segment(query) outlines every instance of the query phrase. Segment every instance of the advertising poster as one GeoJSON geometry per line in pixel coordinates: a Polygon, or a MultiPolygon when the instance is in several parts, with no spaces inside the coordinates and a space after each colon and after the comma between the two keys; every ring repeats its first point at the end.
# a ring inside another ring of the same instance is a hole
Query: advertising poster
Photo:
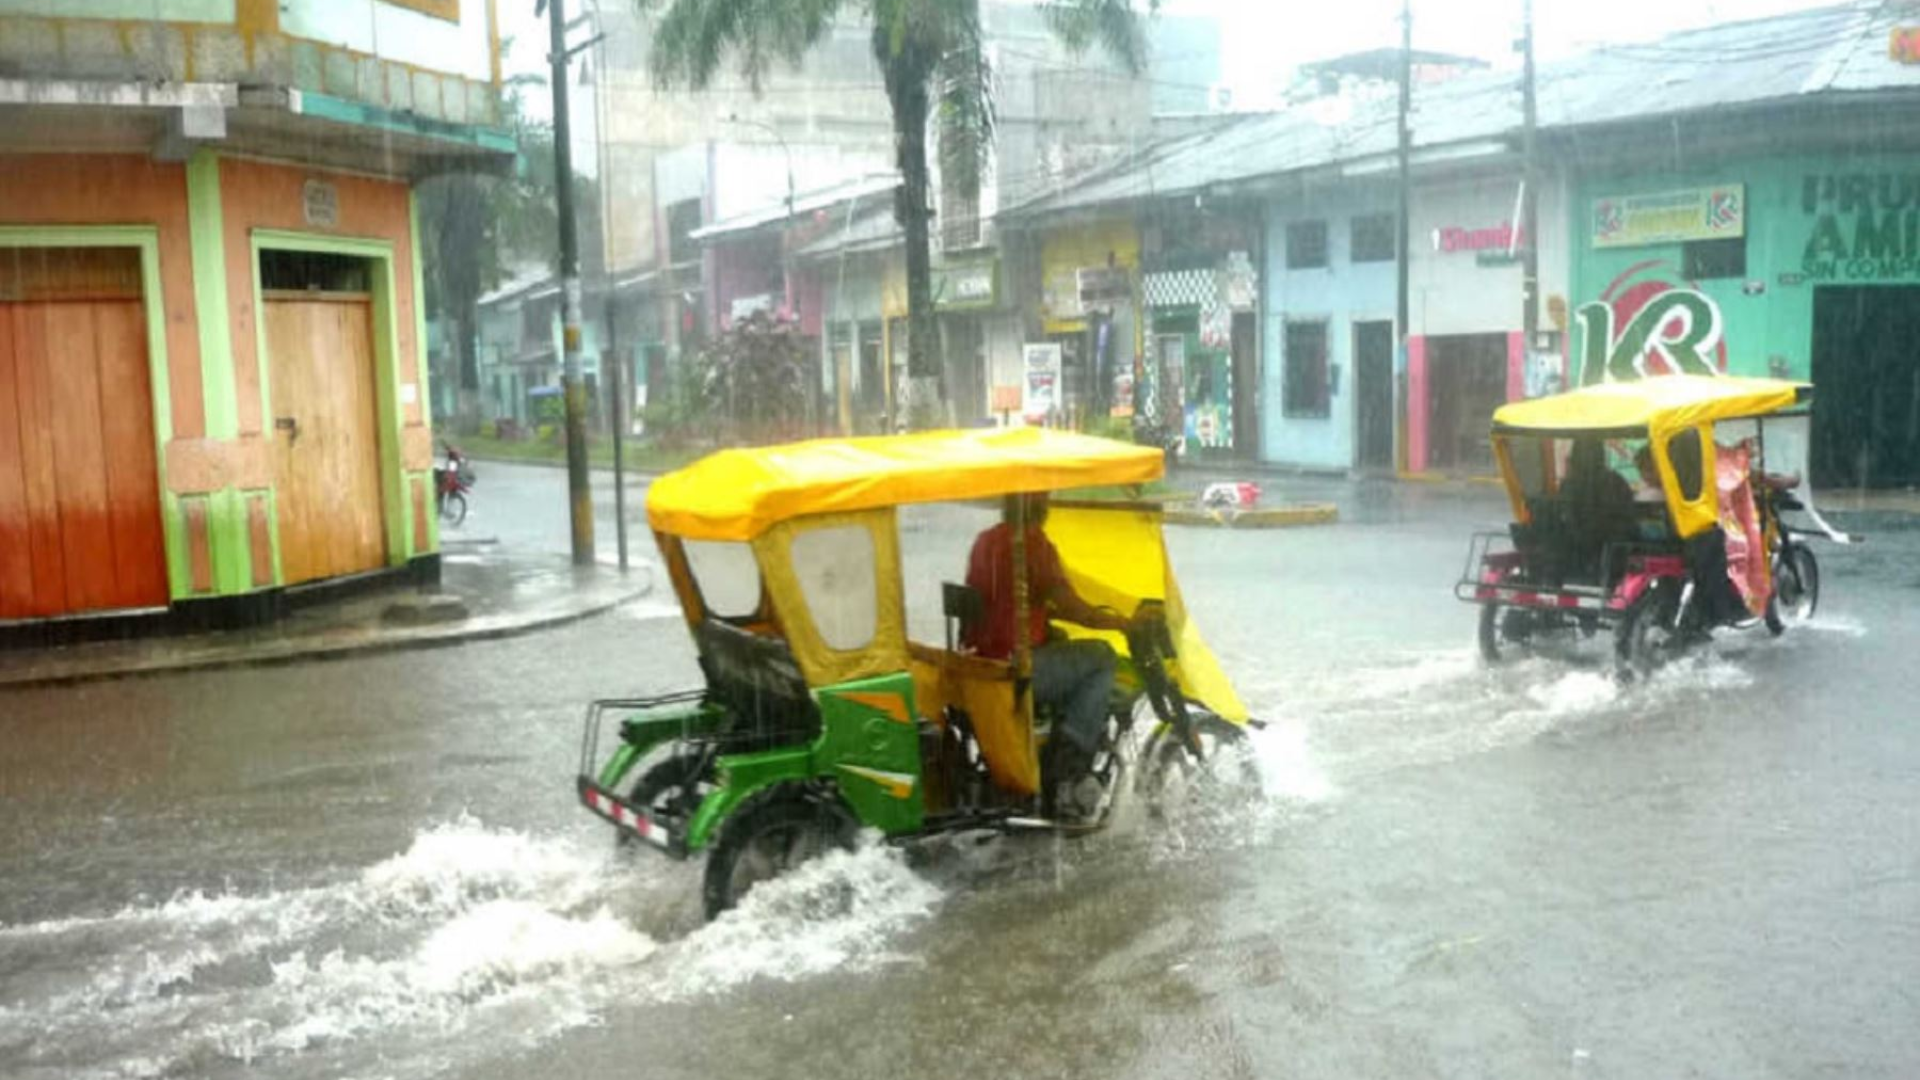
{"type": "Polygon", "coordinates": [[[1058,343],[1028,343],[1023,346],[1023,391],[1022,413],[1029,424],[1043,423],[1058,412],[1063,404],[1061,395],[1062,349],[1058,343]]]}

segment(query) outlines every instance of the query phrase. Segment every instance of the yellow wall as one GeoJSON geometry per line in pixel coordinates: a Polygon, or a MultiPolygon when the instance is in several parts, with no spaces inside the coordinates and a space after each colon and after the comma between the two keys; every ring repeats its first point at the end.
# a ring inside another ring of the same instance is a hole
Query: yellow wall
{"type": "Polygon", "coordinates": [[[1075,273],[1079,268],[1107,265],[1109,261],[1132,270],[1137,292],[1139,267],[1139,235],[1133,219],[1106,220],[1053,231],[1043,237],[1041,257],[1043,288],[1041,311],[1044,329],[1049,333],[1073,332],[1085,328],[1085,320],[1077,314],[1075,273]]]}

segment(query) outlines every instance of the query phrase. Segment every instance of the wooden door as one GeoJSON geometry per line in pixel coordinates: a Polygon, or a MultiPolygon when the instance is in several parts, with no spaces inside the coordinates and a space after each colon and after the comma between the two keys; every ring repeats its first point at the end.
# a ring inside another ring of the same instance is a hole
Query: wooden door
{"type": "Polygon", "coordinates": [[[1356,464],[1363,468],[1387,469],[1392,467],[1394,448],[1393,383],[1393,322],[1384,320],[1355,322],[1353,326],[1354,376],[1356,400],[1356,464]]]}
{"type": "Polygon", "coordinates": [[[1231,443],[1235,456],[1250,460],[1257,458],[1260,444],[1257,407],[1260,382],[1259,376],[1256,314],[1249,312],[1234,312],[1231,317],[1230,346],[1231,368],[1231,443]]]}
{"type": "Polygon", "coordinates": [[[287,585],[370,570],[386,565],[386,550],[379,466],[374,360],[370,299],[362,293],[268,293],[264,298],[263,324],[267,344],[272,425],[271,434],[282,572],[287,585]]]}
{"type": "Polygon", "coordinates": [[[145,317],[139,284],[138,253],[130,249],[29,249],[0,253],[0,396],[0,619],[35,618],[94,611],[161,606],[168,601],[145,317]]]}

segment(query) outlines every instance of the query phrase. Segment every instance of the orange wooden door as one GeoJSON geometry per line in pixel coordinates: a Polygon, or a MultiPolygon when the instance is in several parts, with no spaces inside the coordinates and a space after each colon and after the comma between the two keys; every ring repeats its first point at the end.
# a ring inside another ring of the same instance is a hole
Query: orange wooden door
{"type": "Polygon", "coordinates": [[[168,601],[144,308],[138,296],[86,296],[86,290],[68,290],[65,299],[0,301],[0,619],[47,617],[80,612],[160,606],[168,601]]]}
{"type": "Polygon", "coordinates": [[[286,584],[356,573],[385,566],[386,548],[380,480],[370,301],[362,294],[267,293],[263,313],[269,363],[273,455],[282,571],[286,584]]]}

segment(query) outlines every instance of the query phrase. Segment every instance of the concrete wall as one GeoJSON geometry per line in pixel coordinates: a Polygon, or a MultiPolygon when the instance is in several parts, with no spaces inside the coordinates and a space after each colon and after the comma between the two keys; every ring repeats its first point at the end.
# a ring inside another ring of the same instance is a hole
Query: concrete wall
{"type": "Polygon", "coordinates": [[[233,0],[0,0],[0,75],[85,80],[231,83],[292,88],[456,124],[493,124],[499,121],[492,0],[462,0],[458,23],[375,0],[289,0],[270,7],[239,10],[233,0]]]}
{"type": "Polygon", "coordinates": [[[477,81],[489,81],[492,76],[492,30],[489,0],[461,0],[457,23],[380,0],[279,0],[281,31],[292,37],[302,38],[423,68],[456,74],[477,81]]]}
{"type": "Polygon", "coordinates": [[[1354,263],[1351,258],[1351,222],[1355,217],[1396,211],[1392,189],[1328,182],[1268,203],[1265,265],[1261,266],[1263,306],[1260,459],[1284,464],[1323,468],[1350,468],[1355,456],[1356,397],[1353,358],[1353,325],[1356,321],[1393,320],[1395,313],[1395,262],[1354,263]],[[1286,416],[1284,404],[1286,321],[1291,320],[1326,320],[1330,390],[1329,414],[1323,418],[1286,416]],[[1287,225],[1310,220],[1326,220],[1329,249],[1326,268],[1291,270],[1286,267],[1287,225]]]}
{"type": "Polygon", "coordinates": [[[232,23],[235,18],[236,0],[0,0],[0,15],[10,14],[91,19],[130,19],[214,23],[232,23]]]}
{"type": "MultiPolygon", "coordinates": [[[[1522,328],[1521,265],[1517,260],[1490,266],[1483,258],[1504,254],[1500,248],[1444,250],[1443,229],[1479,230],[1484,243],[1487,231],[1513,227],[1518,178],[1512,175],[1417,186],[1411,204],[1410,335],[1504,332],[1522,328]]],[[[1551,328],[1545,306],[1549,297],[1566,297],[1570,254],[1567,245],[1567,209],[1564,183],[1552,176],[1543,183],[1537,215],[1540,223],[1539,265],[1542,328],[1551,328]]]]}

